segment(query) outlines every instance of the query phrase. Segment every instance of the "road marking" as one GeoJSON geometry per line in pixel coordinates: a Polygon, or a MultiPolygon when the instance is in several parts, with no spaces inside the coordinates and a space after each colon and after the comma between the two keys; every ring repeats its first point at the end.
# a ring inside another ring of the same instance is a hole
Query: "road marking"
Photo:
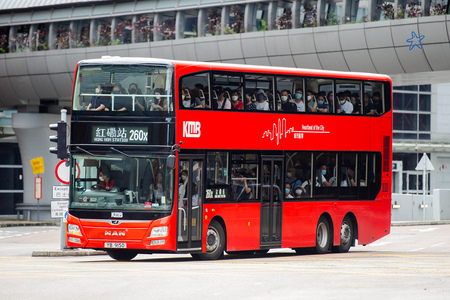
{"type": "Polygon", "coordinates": [[[441,243],[440,243],[432,245],[430,246],[433,247],[440,246],[446,244],[445,242],[441,243]]]}
{"type": "Polygon", "coordinates": [[[374,242],[376,243],[369,244],[369,246],[374,247],[384,246],[387,245],[392,244],[392,242],[374,242]]]}
{"type": "Polygon", "coordinates": [[[49,230],[35,231],[27,232],[23,232],[7,230],[0,230],[0,240],[2,239],[20,237],[27,236],[29,235],[43,233],[55,231],[58,229],[51,229],[49,230]]]}
{"type": "Polygon", "coordinates": [[[439,228],[433,227],[425,229],[411,229],[411,231],[427,232],[431,232],[436,230],[439,228]]]}
{"type": "Polygon", "coordinates": [[[426,248],[416,248],[418,249],[409,250],[410,252],[421,251],[419,250],[423,250],[426,248]]]}

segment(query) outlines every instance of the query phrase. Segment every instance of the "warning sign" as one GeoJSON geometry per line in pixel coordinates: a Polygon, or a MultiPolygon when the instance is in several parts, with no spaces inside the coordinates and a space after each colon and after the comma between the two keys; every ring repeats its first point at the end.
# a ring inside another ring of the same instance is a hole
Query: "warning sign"
{"type": "Polygon", "coordinates": [[[44,172],[44,166],[43,157],[38,157],[31,160],[30,161],[30,162],[32,166],[33,174],[35,175],[39,174],[43,174],[44,172]]]}

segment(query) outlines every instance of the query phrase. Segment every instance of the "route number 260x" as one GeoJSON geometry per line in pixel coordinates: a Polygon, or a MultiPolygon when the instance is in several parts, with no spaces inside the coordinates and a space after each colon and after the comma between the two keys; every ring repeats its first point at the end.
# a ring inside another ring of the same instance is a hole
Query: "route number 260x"
{"type": "Polygon", "coordinates": [[[142,130],[130,130],[131,135],[130,136],[130,141],[148,141],[148,132],[146,132],[142,130]]]}

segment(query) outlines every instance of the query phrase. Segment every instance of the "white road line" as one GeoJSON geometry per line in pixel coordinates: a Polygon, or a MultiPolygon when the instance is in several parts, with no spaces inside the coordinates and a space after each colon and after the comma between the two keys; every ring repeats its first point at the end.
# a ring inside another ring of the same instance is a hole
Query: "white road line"
{"type": "Polygon", "coordinates": [[[410,252],[421,251],[419,250],[423,250],[426,248],[416,248],[418,249],[409,250],[410,252]]]}
{"type": "Polygon", "coordinates": [[[392,244],[392,242],[376,242],[371,244],[368,246],[375,247],[383,246],[387,245],[392,244]]]}

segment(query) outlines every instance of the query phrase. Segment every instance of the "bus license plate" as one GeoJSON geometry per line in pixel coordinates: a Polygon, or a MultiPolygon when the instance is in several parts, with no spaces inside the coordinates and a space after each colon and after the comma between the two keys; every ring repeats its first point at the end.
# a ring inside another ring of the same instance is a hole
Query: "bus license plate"
{"type": "Polygon", "coordinates": [[[125,243],[114,243],[106,242],[104,245],[105,248],[127,248],[127,244],[125,243]]]}

